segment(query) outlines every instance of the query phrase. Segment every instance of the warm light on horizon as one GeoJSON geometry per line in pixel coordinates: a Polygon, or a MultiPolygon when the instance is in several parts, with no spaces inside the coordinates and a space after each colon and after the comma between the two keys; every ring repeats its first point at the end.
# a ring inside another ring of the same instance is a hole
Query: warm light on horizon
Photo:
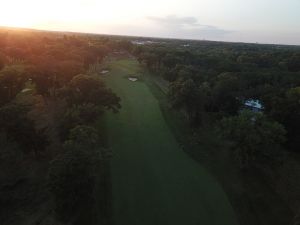
{"type": "Polygon", "coordinates": [[[5,26],[39,28],[47,29],[56,26],[58,30],[62,26],[67,25],[72,26],[76,25],[80,29],[84,26],[89,26],[89,23],[93,24],[98,23],[107,25],[112,24],[117,24],[126,21],[126,17],[130,17],[136,13],[128,13],[128,9],[132,10],[136,4],[140,4],[138,0],[131,0],[131,4],[118,2],[118,3],[110,1],[102,2],[91,0],[47,0],[43,1],[35,0],[8,0],[5,2],[1,3],[1,10],[0,25],[5,26]]]}
{"type": "Polygon", "coordinates": [[[34,13],[28,10],[27,9],[28,6],[26,2],[18,2],[18,7],[16,7],[16,1],[7,1],[1,3],[1,15],[0,20],[1,26],[22,27],[28,27],[33,26],[37,19],[34,13]]]}
{"type": "Polygon", "coordinates": [[[138,0],[114,0],[110,1],[90,0],[2,0],[1,7],[0,26],[5,26],[40,29],[46,30],[69,31],[114,34],[140,36],[167,37],[176,38],[203,39],[225,41],[252,42],[282,44],[299,44],[300,31],[299,27],[300,15],[297,11],[300,7],[300,0],[289,0],[285,1],[277,0],[189,0],[182,1],[164,0],[146,0],[142,2],[138,0]]]}

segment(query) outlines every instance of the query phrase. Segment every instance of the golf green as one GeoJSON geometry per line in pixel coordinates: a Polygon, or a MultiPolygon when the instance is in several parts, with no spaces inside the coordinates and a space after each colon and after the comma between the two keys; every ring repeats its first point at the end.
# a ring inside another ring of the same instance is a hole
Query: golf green
{"type": "Polygon", "coordinates": [[[163,117],[157,100],[142,80],[140,66],[134,59],[126,59],[111,61],[109,65],[111,71],[104,78],[108,86],[121,97],[122,108],[118,114],[107,113],[105,119],[108,132],[108,143],[113,152],[113,157],[111,161],[113,218],[115,225],[236,225],[237,223],[235,215],[226,195],[216,180],[195,161],[188,156],[180,147],[163,117]],[[141,78],[135,82],[128,80],[130,76],[141,78]]]}

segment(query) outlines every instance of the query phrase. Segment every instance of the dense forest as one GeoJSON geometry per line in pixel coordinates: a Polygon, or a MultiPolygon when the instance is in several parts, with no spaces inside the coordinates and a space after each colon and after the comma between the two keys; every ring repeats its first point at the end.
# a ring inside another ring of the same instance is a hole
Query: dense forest
{"type": "MultiPolygon", "coordinates": [[[[120,44],[106,38],[79,35],[16,30],[1,30],[0,35],[0,158],[1,171],[0,176],[1,181],[0,192],[0,224],[18,224],[22,220],[29,224],[38,223],[40,219],[35,217],[47,218],[52,225],[54,217],[65,223],[84,224],[94,224],[107,218],[104,204],[95,201],[95,188],[106,190],[105,160],[110,153],[105,150],[101,127],[95,125],[103,113],[108,110],[116,112],[120,109],[120,98],[113,93],[99,78],[88,73],[91,65],[98,65],[110,52],[118,50],[120,44]],[[102,213],[100,217],[95,212],[100,206],[102,213]]],[[[106,192],[101,197],[106,204],[106,192]]]]}
{"type": "MultiPolygon", "coordinates": [[[[297,152],[299,148],[300,133],[299,108],[300,86],[300,47],[270,45],[217,43],[212,42],[202,43],[193,42],[189,45],[185,45],[181,42],[168,45],[164,44],[154,44],[135,47],[133,51],[134,55],[152,71],[170,82],[169,93],[170,100],[174,108],[184,111],[192,127],[199,127],[208,116],[214,122],[229,118],[235,120],[245,115],[241,112],[245,107],[245,103],[250,101],[259,102],[262,120],[266,120],[279,129],[273,130],[285,137],[277,140],[287,139],[282,143],[287,150],[297,152]]],[[[263,138],[266,143],[268,138],[263,138]]],[[[267,132],[272,132],[272,129],[267,132]]]]}
{"type": "MultiPolygon", "coordinates": [[[[257,182],[261,179],[281,197],[295,216],[300,208],[299,158],[300,140],[300,46],[268,45],[182,40],[156,39],[38,31],[13,29],[0,29],[0,214],[0,224],[111,224],[110,199],[111,189],[108,163],[112,154],[106,143],[106,128],[102,124],[101,119],[106,112],[118,113],[121,108],[121,96],[117,96],[105,83],[98,73],[106,68],[103,63],[110,56],[135,58],[143,67],[145,74],[150,73],[154,83],[166,94],[168,102],[167,112],[176,112],[188,128],[188,137],[182,144],[186,152],[198,160],[203,152],[197,150],[204,143],[215,149],[211,156],[215,163],[221,165],[225,159],[217,159],[218,149],[226,149],[230,159],[227,163],[232,164],[241,178],[257,182]],[[210,135],[203,136],[204,131],[210,135]]],[[[234,207],[241,207],[240,199],[236,200],[230,197],[234,207]]],[[[225,189],[230,191],[230,187],[224,183],[225,189]]],[[[219,171],[227,169],[221,166],[219,171]]]]}

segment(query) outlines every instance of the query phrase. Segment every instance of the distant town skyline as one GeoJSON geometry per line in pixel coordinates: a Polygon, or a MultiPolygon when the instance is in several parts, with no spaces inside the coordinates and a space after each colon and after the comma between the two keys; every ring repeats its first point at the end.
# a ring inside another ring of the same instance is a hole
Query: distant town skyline
{"type": "Polygon", "coordinates": [[[0,25],[50,30],[83,32],[109,34],[174,38],[242,42],[300,45],[300,1],[296,0],[202,0],[187,0],[183,1],[159,0],[144,1],[132,0],[123,1],[119,0],[110,1],[84,0],[9,0],[1,4],[1,10],[0,25]]]}

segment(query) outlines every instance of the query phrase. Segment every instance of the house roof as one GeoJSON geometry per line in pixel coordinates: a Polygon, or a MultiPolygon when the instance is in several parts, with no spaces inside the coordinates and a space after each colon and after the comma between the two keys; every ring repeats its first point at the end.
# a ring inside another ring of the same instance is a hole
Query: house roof
{"type": "Polygon", "coordinates": [[[262,104],[259,100],[250,99],[246,101],[245,101],[244,105],[250,107],[256,108],[258,109],[262,109],[264,108],[262,104]]]}

